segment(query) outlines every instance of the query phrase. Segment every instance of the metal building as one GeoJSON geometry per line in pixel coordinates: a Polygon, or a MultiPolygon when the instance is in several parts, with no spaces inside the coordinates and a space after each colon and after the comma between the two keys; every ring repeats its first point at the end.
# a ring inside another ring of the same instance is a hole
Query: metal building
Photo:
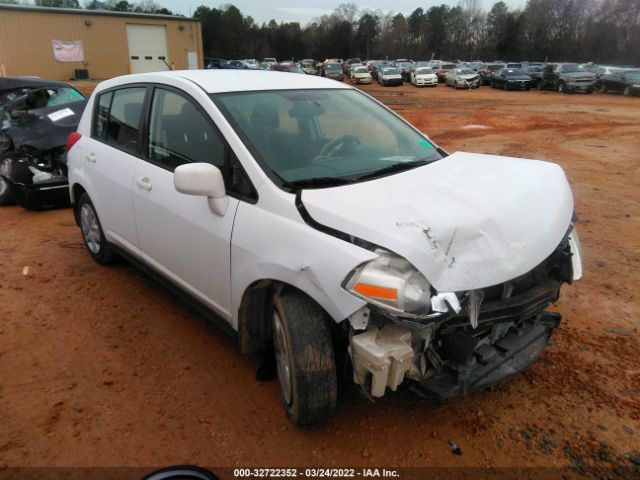
{"type": "Polygon", "coordinates": [[[59,80],[79,79],[87,76],[92,79],[104,79],[125,74],[174,69],[191,69],[203,67],[203,58],[201,24],[198,20],[174,16],[95,10],[52,8],[0,4],[0,76],[17,76],[32,75],[59,80]]]}

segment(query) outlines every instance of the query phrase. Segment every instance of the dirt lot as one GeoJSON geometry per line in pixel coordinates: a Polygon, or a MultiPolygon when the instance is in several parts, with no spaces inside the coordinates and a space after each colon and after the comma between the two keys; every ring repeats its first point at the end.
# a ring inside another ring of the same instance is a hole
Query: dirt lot
{"type": "Polygon", "coordinates": [[[609,95],[563,95],[552,92],[455,91],[441,85],[437,89],[385,88],[375,85],[363,88],[388,104],[450,152],[461,150],[552,160],[563,166],[573,186],[585,261],[584,281],[565,287],[556,308],[565,318],[543,358],[522,375],[499,388],[435,406],[404,389],[372,404],[353,389],[340,399],[338,415],[323,426],[307,429],[292,427],[280,406],[277,383],[256,383],[252,362],[241,355],[230,340],[127,263],[100,268],[83,249],[70,209],[29,213],[17,207],[0,208],[0,408],[0,468],[20,466],[155,466],[187,462],[210,466],[383,466],[570,467],[575,474],[604,472],[618,478],[613,466],[635,468],[629,478],[638,478],[640,458],[640,170],[640,99],[609,95]],[[460,457],[451,453],[450,438],[464,451],[460,457]]]}

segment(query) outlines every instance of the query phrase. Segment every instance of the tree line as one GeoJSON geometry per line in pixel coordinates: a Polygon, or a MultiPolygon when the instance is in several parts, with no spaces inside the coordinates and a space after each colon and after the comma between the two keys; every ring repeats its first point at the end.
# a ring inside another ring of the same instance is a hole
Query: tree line
{"type": "MultiPolygon", "coordinates": [[[[278,22],[274,19],[260,24],[230,3],[214,8],[199,6],[192,15],[201,21],[205,56],[231,59],[275,57],[279,59],[302,58],[342,58],[383,59],[387,58],[488,60],[501,59],[507,60],[592,61],[599,63],[640,65],[640,0],[528,0],[523,9],[511,9],[502,1],[495,2],[489,10],[483,10],[480,0],[460,0],[454,7],[444,4],[426,9],[416,8],[410,15],[362,9],[353,3],[341,3],[332,13],[316,18],[304,25],[297,22],[278,22]]],[[[172,15],[171,11],[150,0],[131,2],[124,0],[85,0],[84,8],[164,14],[172,15]]],[[[35,0],[35,5],[55,7],[82,8],[78,0],[35,0]]],[[[0,0],[0,3],[28,3],[28,0],[0,0]]]]}
{"type": "Polygon", "coordinates": [[[502,1],[498,1],[486,12],[478,0],[462,0],[454,7],[444,4],[427,9],[417,8],[409,15],[361,9],[354,3],[341,4],[332,13],[315,19],[303,26],[296,22],[278,22],[274,20],[260,24],[231,4],[219,8],[199,7],[193,15],[202,21],[205,56],[227,58],[260,58],[274,56],[279,59],[300,58],[342,58],[383,59],[388,58],[490,60],[494,59],[552,61],[565,60],[640,65],[640,0],[528,0],[523,9],[511,9],[502,1]]]}

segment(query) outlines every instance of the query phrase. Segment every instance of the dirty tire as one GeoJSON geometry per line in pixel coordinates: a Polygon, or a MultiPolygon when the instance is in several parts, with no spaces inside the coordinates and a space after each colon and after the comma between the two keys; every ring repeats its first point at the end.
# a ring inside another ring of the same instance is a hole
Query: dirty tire
{"type": "Polygon", "coordinates": [[[9,184],[0,176],[0,205],[12,205],[16,203],[11,191],[9,184]]]}
{"type": "Polygon", "coordinates": [[[631,87],[627,86],[626,86],[623,91],[623,95],[626,96],[630,96],[631,94],[631,87]]]}
{"type": "Polygon", "coordinates": [[[539,81],[537,84],[537,88],[539,91],[543,91],[545,87],[544,83],[543,81],[539,81]]]}
{"type": "Polygon", "coordinates": [[[557,90],[559,93],[565,93],[565,88],[564,83],[560,82],[558,85],[557,90]]]}
{"type": "Polygon", "coordinates": [[[281,367],[277,368],[281,392],[281,397],[286,411],[292,422],[298,425],[312,425],[322,422],[331,417],[336,407],[337,395],[337,380],[334,354],[327,314],[311,298],[296,290],[286,289],[274,295],[272,316],[275,348],[278,358],[277,322],[280,321],[281,329],[286,344],[285,355],[288,360],[290,385],[289,396],[285,392],[287,381],[282,378],[281,367]]]}
{"type": "Polygon", "coordinates": [[[118,258],[111,245],[106,239],[95,208],[88,195],[84,192],[78,199],[77,207],[78,217],[80,221],[81,231],[85,245],[91,256],[97,263],[104,264],[109,264],[114,262],[118,258]],[[97,238],[98,242],[93,242],[93,246],[89,245],[92,243],[88,234],[85,230],[82,217],[84,211],[93,216],[95,222],[94,226],[97,230],[94,232],[97,238]]]}

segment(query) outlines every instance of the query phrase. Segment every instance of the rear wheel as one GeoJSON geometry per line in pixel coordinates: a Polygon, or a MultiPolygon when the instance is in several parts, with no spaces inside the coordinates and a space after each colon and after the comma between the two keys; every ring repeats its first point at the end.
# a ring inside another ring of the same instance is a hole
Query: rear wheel
{"type": "Polygon", "coordinates": [[[83,193],[78,199],[77,210],[77,217],[79,221],[84,242],[92,258],[97,262],[101,264],[108,264],[118,259],[111,245],[106,239],[99,220],[94,206],[87,194],[83,193]]]}
{"type": "Polygon", "coordinates": [[[0,205],[12,205],[16,203],[12,193],[9,185],[4,178],[0,177],[0,205]]]}
{"type": "Polygon", "coordinates": [[[288,416],[296,425],[312,425],[328,419],[334,412],[337,400],[337,380],[333,346],[327,316],[320,306],[303,293],[295,290],[284,290],[274,295],[272,317],[273,340],[282,401],[288,416]]]}

